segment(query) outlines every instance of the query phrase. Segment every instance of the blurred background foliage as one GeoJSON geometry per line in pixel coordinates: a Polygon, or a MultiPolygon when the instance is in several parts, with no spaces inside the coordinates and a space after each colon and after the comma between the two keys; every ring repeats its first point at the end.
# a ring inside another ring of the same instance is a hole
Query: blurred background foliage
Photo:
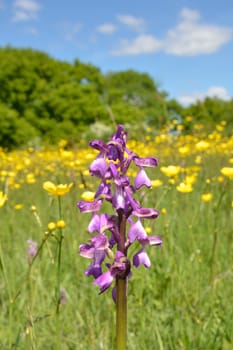
{"type": "Polygon", "coordinates": [[[115,129],[115,125],[121,123],[131,128],[131,134],[139,135],[143,128],[150,127],[159,131],[171,118],[181,120],[187,130],[193,126],[189,123],[185,124],[185,119],[187,115],[193,116],[193,123],[202,122],[211,126],[222,120],[226,121],[228,126],[232,126],[233,100],[225,101],[215,98],[207,98],[186,108],[180,105],[176,100],[170,99],[168,95],[148,74],[130,70],[103,74],[99,68],[89,63],[84,63],[76,59],[71,63],[60,61],[50,57],[45,53],[29,49],[18,49],[10,47],[0,48],[0,146],[10,150],[16,148],[28,146],[36,146],[42,142],[52,144],[62,139],[68,139],[71,144],[79,141],[83,138],[97,136],[104,138],[110,131],[115,129]]]}

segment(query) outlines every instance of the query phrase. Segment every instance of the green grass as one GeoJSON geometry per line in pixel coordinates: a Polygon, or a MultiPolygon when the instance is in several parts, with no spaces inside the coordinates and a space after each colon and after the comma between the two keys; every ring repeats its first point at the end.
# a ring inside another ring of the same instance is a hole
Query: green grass
{"type": "MultiPolygon", "coordinates": [[[[146,350],[150,349],[169,350],[229,350],[233,348],[233,236],[232,181],[225,179],[223,183],[218,182],[219,166],[225,159],[217,154],[213,163],[213,157],[207,155],[203,166],[194,185],[194,191],[190,193],[179,193],[176,189],[176,185],[170,185],[158,169],[152,170],[153,177],[161,178],[164,182],[163,186],[149,190],[145,190],[144,205],[159,209],[166,208],[167,214],[162,214],[154,222],[144,222],[152,228],[153,233],[162,236],[163,244],[161,248],[151,247],[147,249],[153,266],[147,270],[142,267],[133,270],[133,276],[128,285],[128,350],[146,350]],[[204,191],[213,193],[213,200],[208,203],[201,202],[201,195],[204,191]],[[210,184],[205,183],[209,177],[210,184]]],[[[89,350],[114,349],[115,339],[115,308],[110,291],[98,296],[98,290],[83,273],[90,262],[78,255],[78,245],[88,241],[87,229],[89,214],[80,215],[75,203],[80,199],[81,192],[78,188],[79,177],[70,192],[62,198],[62,215],[67,225],[63,231],[64,237],[62,245],[61,268],[61,286],[67,291],[67,303],[60,307],[59,318],[56,314],[55,292],[57,283],[57,245],[56,240],[51,234],[30,269],[26,257],[27,240],[31,238],[40,244],[44,238],[48,222],[59,220],[57,198],[52,199],[42,188],[43,181],[51,179],[45,176],[33,184],[25,184],[18,190],[10,190],[8,202],[0,210],[1,229],[0,234],[0,308],[0,349],[34,350],[89,350]],[[41,221],[41,227],[30,209],[31,205],[35,205],[41,221]],[[20,210],[14,209],[13,203],[23,203],[24,207],[20,210]]],[[[70,182],[69,176],[61,178],[63,183],[70,182]]]]}

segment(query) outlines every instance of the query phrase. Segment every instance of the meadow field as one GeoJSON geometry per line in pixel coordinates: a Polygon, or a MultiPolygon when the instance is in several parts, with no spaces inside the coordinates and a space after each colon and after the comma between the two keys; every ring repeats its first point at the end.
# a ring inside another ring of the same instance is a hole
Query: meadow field
{"type": "MultiPolygon", "coordinates": [[[[179,133],[174,135],[166,129],[156,132],[148,128],[146,133],[141,140],[132,139],[129,132],[128,147],[142,157],[153,156],[159,158],[159,166],[148,171],[153,188],[140,190],[140,199],[146,207],[152,207],[160,210],[160,216],[155,220],[146,222],[147,233],[160,235],[164,241],[161,247],[150,247],[148,251],[152,264],[149,270],[143,267],[131,270],[133,274],[128,287],[128,350],[228,350],[233,349],[233,145],[233,136],[226,132],[228,125],[222,121],[208,132],[202,124],[195,124],[188,134],[182,132],[182,125],[178,126],[179,133]]],[[[56,147],[30,148],[8,152],[0,149],[0,218],[1,222],[0,239],[0,349],[41,350],[99,350],[114,349],[115,339],[115,307],[109,290],[100,295],[97,287],[92,285],[92,278],[83,274],[89,262],[79,255],[79,245],[88,239],[87,228],[90,215],[81,215],[76,205],[85,191],[96,191],[99,182],[90,176],[88,168],[97,153],[88,146],[88,141],[70,147],[64,139],[56,147]],[[47,181],[51,182],[49,191],[44,188],[47,181]],[[57,304],[57,294],[61,297],[57,304]]],[[[133,169],[130,176],[136,176],[133,169]]]]}

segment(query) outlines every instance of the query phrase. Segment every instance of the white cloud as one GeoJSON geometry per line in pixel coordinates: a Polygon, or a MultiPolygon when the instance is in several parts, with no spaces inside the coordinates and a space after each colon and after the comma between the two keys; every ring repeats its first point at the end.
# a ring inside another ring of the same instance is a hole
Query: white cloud
{"type": "Polygon", "coordinates": [[[13,20],[16,21],[22,21],[33,20],[37,18],[38,13],[40,9],[40,4],[34,0],[15,0],[14,4],[13,5],[14,13],[13,20]]]}
{"type": "Polygon", "coordinates": [[[114,25],[110,23],[106,23],[97,27],[97,31],[98,31],[104,34],[111,34],[117,30],[117,27],[114,25]]]}
{"type": "Polygon", "coordinates": [[[168,31],[167,36],[164,41],[164,48],[165,52],[176,55],[183,56],[191,56],[203,54],[209,54],[217,51],[224,44],[232,39],[233,33],[232,28],[227,28],[211,25],[204,24],[200,23],[200,12],[188,9],[183,9],[180,16],[181,20],[175,28],[168,31]]]}
{"type": "Polygon", "coordinates": [[[127,40],[122,40],[119,47],[111,52],[114,55],[136,55],[150,53],[155,52],[159,50],[161,46],[161,42],[154,37],[149,35],[141,35],[131,42],[127,40]]]}
{"type": "Polygon", "coordinates": [[[125,25],[131,29],[135,30],[140,32],[144,30],[145,23],[144,19],[140,18],[137,18],[133,16],[129,15],[118,15],[117,18],[119,21],[120,22],[125,25]]]}
{"type": "Polygon", "coordinates": [[[205,92],[196,92],[178,97],[178,100],[182,105],[187,106],[195,103],[198,101],[202,101],[207,97],[214,98],[218,98],[227,101],[231,99],[231,97],[228,92],[224,87],[220,86],[212,86],[205,92]]]}
{"type": "Polygon", "coordinates": [[[198,21],[201,17],[199,11],[186,8],[183,8],[180,13],[180,17],[185,21],[198,21]]]}
{"type": "MultiPolygon", "coordinates": [[[[138,55],[148,53],[154,53],[158,51],[162,51],[168,54],[180,56],[191,56],[215,53],[222,46],[233,38],[233,28],[223,27],[205,24],[201,23],[200,20],[201,16],[199,12],[191,9],[184,8],[180,13],[180,18],[176,27],[167,31],[165,38],[160,39],[150,34],[140,35],[131,41],[126,39],[121,41],[119,47],[112,51],[112,54],[117,55],[138,55]]],[[[144,24],[144,20],[135,18],[130,16],[121,16],[121,22],[136,28],[136,24],[139,20],[138,26],[144,24]]]]}

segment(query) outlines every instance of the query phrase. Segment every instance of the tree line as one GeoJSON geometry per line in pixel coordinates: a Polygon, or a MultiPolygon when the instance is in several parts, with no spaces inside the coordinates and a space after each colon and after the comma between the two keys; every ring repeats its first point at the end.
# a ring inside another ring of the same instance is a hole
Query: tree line
{"type": "Polygon", "coordinates": [[[178,114],[181,118],[187,115],[193,115],[196,121],[204,121],[210,123],[222,120],[231,121],[233,113],[233,101],[224,101],[217,99],[206,99],[186,108],[182,107],[177,101],[169,99],[168,94],[160,88],[158,84],[147,74],[131,70],[103,74],[99,68],[89,63],[84,63],[77,59],[72,63],[57,60],[42,52],[29,49],[17,49],[8,46],[0,49],[0,146],[9,149],[42,142],[55,143],[62,139],[67,139],[71,142],[78,142],[81,138],[94,136],[98,134],[108,134],[115,124],[121,123],[127,125],[136,135],[144,126],[149,126],[155,129],[159,129],[178,114]]]}

